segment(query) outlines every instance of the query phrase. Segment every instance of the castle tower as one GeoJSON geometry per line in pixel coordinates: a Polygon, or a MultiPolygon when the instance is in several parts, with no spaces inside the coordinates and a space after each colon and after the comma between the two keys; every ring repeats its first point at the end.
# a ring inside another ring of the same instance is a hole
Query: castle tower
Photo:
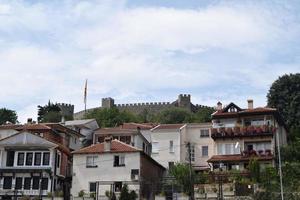
{"type": "Polygon", "coordinates": [[[186,109],[189,111],[191,111],[191,95],[189,94],[180,94],[178,97],[178,107],[186,109]]]}
{"type": "Polygon", "coordinates": [[[106,98],[102,98],[102,108],[111,108],[115,106],[114,101],[114,99],[110,97],[106,98]]]}
{"type": "Polygon", "coordinates": [[[74,110],[74,105],[70,104],[63,103],[59,103],[57,104],[61,110],[62,116],[68,118],[68,119],[72,119],[73,118],[74,110]]]}

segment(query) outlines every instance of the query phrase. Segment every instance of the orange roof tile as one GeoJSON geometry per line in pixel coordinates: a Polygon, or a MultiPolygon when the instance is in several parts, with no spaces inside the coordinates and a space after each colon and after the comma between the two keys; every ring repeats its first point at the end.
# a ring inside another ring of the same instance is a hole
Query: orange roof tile
{"type": "Polygon", "coordinates": [[[99,153],[97,154],[106,153],[116,153],[135,152],[142,152],[142,150],[136,148],[122,142],[117,140],[112,140],[111,143],[111,150],[109,151],[104,151],[104,143],[102,143],[94,144],[88,147],[83,148],[79,150],[72,152],[74,154],[92,154],[99,153]]]}

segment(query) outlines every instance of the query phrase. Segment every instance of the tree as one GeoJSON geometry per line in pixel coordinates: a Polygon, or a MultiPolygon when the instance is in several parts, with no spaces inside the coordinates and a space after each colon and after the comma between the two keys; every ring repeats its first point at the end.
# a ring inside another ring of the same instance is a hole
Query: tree
{"type": "Polygon", "coordinates": [[[204,108],[200,108],[193,116],[193,122],[199,123],[210,122],[211,122],[211,115],[215,110],[214,108],[208,107],[202,107],[204,108]]]}
{"type": "Polygon", "coordinates": [[[162,112],[158,114],[156,118],[157,118],[156,121],[160,123],[169,124],[183,123],[187,122],[191,122],[192,120],[192,114],[186,110],[181,108],[169,108],[162,111],[162,112]]]}
{"type": "Polygon", "coordinates": [[[121,191],[120,195],[119,200],[136,200],[137,196],[138,195],[134,192],[136,191],[131,190],[133,191],[129,192],[127,184],[124,184],[121,190],[121,191]]]}
{"type": "Polygon", "coordinates": [[[60,122],[62,117],[61,110],[57,104],[57,103],[54,104],[49,101],[45,106],[38,105],[38,122],[60,122]]]}
{"type": "MultiPolygon", "coordinates": [[[[170,174],[175,177],[177,184],[178,184],[183,188],[183,192],[189,195],[190,195],[192,191],[191,190],[191,181],[189,175],[189,165],[185,163],[176,163],[170,170],[170,174]]],[[[195,173],[192,169],[192,179],[194,179],[195,175],[195,173]]],[[[194,181],[195,180],[192,180],[192,184],[194,181]]]]}
{"type": "Polygon", "coordinates": [[[260,167],[257,159],[255,158],[251,158],[249,162],[249,170],[251,175],[251,179],[255,182],[257,183],[260,182],[260,167]]]}
{"type": "Polygon", "coordinates": [[[7,109],[8,108],[1,108],[0,111],[0,125],[4,124],[8,121],[14,124],[18,122],[17,119],[17,115],[15,111],[7,109]]]}
{"type": "Polygon", "coordinates": [[[129,112],[130,111],[120,111],[116,108],[115,107],[111,108],[103,108],[95,109],[90,112],[88,112],[85,116],[86,119],[95,118],[100,127],[114,127],[119,125],[125,122],[139,122],[139,118],[135,115],[134,114],[129,112]]]}
{"type": "Polygon", "coordinates": [[[268,101],[268,106],[277,108],[279,112],[283,117],[286,123],[289,128],[294,127],[300,127],[300,73],[295,73],[297,74],[291,74],[287,75],[287,74],[280,77],[274,82],[273,83],[267,95],[268,101]]]}

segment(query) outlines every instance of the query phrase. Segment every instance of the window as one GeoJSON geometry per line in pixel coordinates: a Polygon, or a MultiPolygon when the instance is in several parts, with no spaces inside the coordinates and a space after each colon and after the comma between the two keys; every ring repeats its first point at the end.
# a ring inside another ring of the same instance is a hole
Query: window
{"type": "Polygon", "coordinates": [[[120,141],[126,143],[126,144],[130,144],[131,142],[131,136],[120,136],[120,141]]]}
{"type": "Polygon", "coordinates": [[[30,189],[31,185],[31,178],[30,177],[26,177],[24,180],[24,190],[30,190],[31,188],[30,189]]]}
{"type": "Polygon", "coordinates": [[[24,155],[25,157],[24,153],[18,153],[18,157],[17,164],[19,166],[23,166],[24,164],[24,155]]]}
{"type": "Polygon", "coordinates": [[[86,163],[86,167],[89,168],[93,168],[97,167],[97,164],[96,164],[98,156],[87,156],[86,163]]]}
{"type": "Polygon", "coordinates": [[[33,153],[31,152],[29,153],[28,151],[26,154],[26,166],[31,166],[32,165],[33,157],[33,153]]]}
{"type": "Polygon", "coordinates": [[[41,164],[41,153],[40,152],[36,152],[34,156],[34,165],[36,166],[40,166],[41,164]]]}
{"type": "Polygon", "coordinates": [[[14,158],[15,152],[13,151],[7,151],[7,155],[6,166],[13,166],[14,164],[14,158]]]}
{"type": "Polygon", "coordinates": [[[115,182],[114,185],[114,191],[116,192],[120,192],[122,188],[122,182],[115,182]]]}
{"type": "Polygon", "coordinates": [[[50,152],[44,152],[43,155],[43,165],[49,165],[50,161],[50,152]]]}
{"type": "Polygon", "coordinates": [[[3,189],[11,189],[12,187],[12,177],[4,177],[3,184],[3,189]]]}
{"type": "Polygon", "coordinates": [[[143,143],[143,149],[144,153],[145,151],[146,146],[144,142],[143,143]]]}
{"type": "Polygon", "coordinates": [[[104,136],[99,136],[98,138],[98,142],[101,143],[105,142],[104,141],[104,136]]]}
{"type": "Polygon", "coordinates": [[[152,145],[152,153],[159,153],[159,143],[157,142],[153,142],[152,145]]]}
{"type": "Polygon", "coordinates": [[[33,177],[32,189],[37,190],[39,189],[39,177],[33,177]]]}
{"type": "Polygon", "coordinates": [[[208,155],[208,146],[202,146],[202,157],[207,157],[208,155]]]}
{"type": "MultiPolygon", "coordinates": [[[[191,160],[193,163],[195,160],[195,146],[191,144],[190,146],[191,160]]],[[[188,153],[189,149],[187,146],[186,157],[186,161],[189,161],[189,151],[188,153]]]]}
{"type": "Polygon", "coordinates": [[[114,155],[114,167],[126,166],[125,165],[125,156],[124,155],[118,156],[120,155],[116,155],[115,157],[114,155]]]}
{"type": "Polygon", "coordinates": [[[174,149],[173,140],[170,140],[169,143],[169,151],[170,153],[174,153],[174,149]]]}
{"type": "Polygon", "coordinates": [[[200,130],[200,138],[205,138],[209,137],[209,129],[204,129],[200,130]]]}
{"type": "Polygon", "coordinates": [[[15,189],[22,189],[22,185],[23,179],[22,177],[16,177],[15,182],[15,189]]]}
{"type": "Polygon", "coordinates": [[[139,169],[132,169],[131,172],[131,179],[134,180],[138,180],[139,173],[139,169]]]}
{"type": "Polygon", "coordinates": [[[96,182],[90,182],[89,185],[89,191],[92,193],[96,192],[96,182]]]}
{"type": "Polygon", "coordinates": [[[41,183],[41,189],[44,190],[48,190],[48,178],[42,178],[41,183]]]}
{"type": "Polygon", "coordinates": [[[61,167],[60,166],[61,159],[61,155],[59,154],[57,154],[57,158],[56,156],[57,160],[56,159],[57,164],[57,168],[61,167]]]}
{"type": "Polygon", "coordinates": [[[168,162],[168,169],[171,170],[174,166],[174,162],[168,162]]]}
{"type": "Polygon", "coordinates": [[[217,151],[218,155],[225,155],[240,154],[240,149],[238,144],[237,148],[235,148],[236,146],[237,145],[233,143],[229,143],[227,144],[218,144],[217,147],[217,151]]]}

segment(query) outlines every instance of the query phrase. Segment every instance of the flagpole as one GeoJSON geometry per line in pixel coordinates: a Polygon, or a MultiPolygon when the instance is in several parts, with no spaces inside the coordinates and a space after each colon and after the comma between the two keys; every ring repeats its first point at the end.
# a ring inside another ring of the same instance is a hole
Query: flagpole
{"type": "Polygon", "coordinates": [[[85,107],[84,108],[86,114],[87,97],[87,83],[88,79],[87,78],[85,82],[84,95],[84,105],[85,107]]]}

